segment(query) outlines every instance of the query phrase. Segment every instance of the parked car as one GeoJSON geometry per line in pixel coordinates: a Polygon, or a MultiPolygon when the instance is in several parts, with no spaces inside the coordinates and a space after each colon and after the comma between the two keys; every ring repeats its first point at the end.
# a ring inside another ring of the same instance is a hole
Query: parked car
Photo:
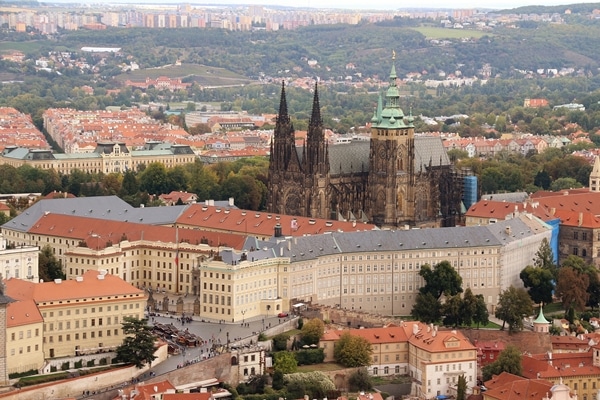
{"type": "Polygon", "coordinates": [[[282,312],[278,314],[278,318],[283,318],[288,317],[289,314],[285,312],[282,312]]]}

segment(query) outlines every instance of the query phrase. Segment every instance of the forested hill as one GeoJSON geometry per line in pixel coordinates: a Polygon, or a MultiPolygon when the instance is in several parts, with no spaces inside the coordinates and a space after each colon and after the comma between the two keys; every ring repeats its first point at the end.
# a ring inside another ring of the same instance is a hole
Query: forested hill
{"type": "Polygon", "coordinates": [[[65,32],[54,44],[76,51],[82,46],[121,47],[125,54],[131,54],[142,68],[153,68],[178,61],[224,68],[253,79],[263,75],[275,77],[284,75],[338,80],[348,75],[359,73],[365,78],[386,73],[381,64],[395,50],[398,56],[397,69],[399,76],[416,71],[424,71],[431,76],[441,72],[453,72],[460,69],[463,76],[473,76],[486,64],[491,65],[494,76],[520,76],[518,70],[534,71],[540,68],[570,68],[584,69],[586,73],[596,74],[600,63],[600,22],[590,21],[590,25],[537,23],[523,26],[519,29],[498,28],[493,33],[485,34],[479,31],[447,29],[443,32],[435,26],[431,26],[438,40],[433,40],[429,27],[360,25],[318,25],[290,31],[268,32],[239,32],[214,29],[108,29],[102,32],[86,31],[65,32]],[[307,60],[317,60],[316,66],[309,66],[307,60]],[[354,69],[349,72],[347,64],[352,64],[354,69]],[[444,39],[444,32],[450,39],[444,39]]]}
{"type": "Polygon", "coordinates": [[[563,14],[567,10],[571,10],[572,13],[584,13],[582,14],[590,13],[596,9],[600,9],[600,3],[576,3],[574,4],[569,4],[553,6],[534,5],[496,11],[497,13],[506,14],[551,14],[556,13],[563,14]]]}

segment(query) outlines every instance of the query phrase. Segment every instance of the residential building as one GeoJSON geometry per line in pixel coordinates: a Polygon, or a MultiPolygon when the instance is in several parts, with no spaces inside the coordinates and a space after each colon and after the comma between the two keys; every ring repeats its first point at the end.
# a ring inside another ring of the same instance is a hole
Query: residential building
{"type": "Polygon", "coordinates": [[[44,365],[43,341],[44,333],[44,325],[42,316],[34,300],[32,299],[25,299],[12,302],[8,304],[7,313],[6,329],[7,365],[9,374],[18,373],[41,369],[44,365]]]}
{"type": "Polygon", "coordinates": [[[389,326],[381,328],[374,328],[343,330],[332,330],[325,333],[319,344],[326,354],[326,360],[333,360],[333,348],[336,342],[345,332],[362,337],[370,343],[373,351],[368,369],[370,374],[377,376],[384,376],[398,374],[408,374],[412,377],[413,387],[412,394],[420,398],[431,398],[442,395],[450,395],[452,386],[456,386],[459,375],[464,375],[468,386],[472,386],[476,383],[477,373],[477,350],[461,332],[454,330],[440,330],[437,326],[412,321],[402,322],[400,326],[389,326]]]}
{"type": "MultiPolygon", "coordinates": [[[[576,395],[574,399],[569,396],[565,398],[561,396],[555,396],[554,392],[557,388],[562,395],[562,391],[550,381],[544,379],[534,378],[528,379],[505,372],[502,373],[485,382],[484,386],[487,390],[481,393],[483,400],[516,400],[525,398],[530,399],[543,400],[547,400],[548,396],[552,393],[551,399],[558,400],[576,400],[576,395]]],[[[567,387],[567,394],[570,392],[567,387]]]]}
{"type": "Polygon", "coordinates": [[[504,350],[506,346],[505,342],[497,340],[490,341],[480,340],[475,340],[474,344],[477,349],[477,361],[479,367],[483,367],[487,365],[492,363],[497,360],[499,354],[504,350]]]}
{"type": "Polygon", "coordinates": [[[32,316],[22,328],[11,327],[11,333],[17,331],[21,332],[32,341],[21,344],[21,334],[15,335],[15,343],[9,342],[10,348],[15,350],[15,354],[27,345],[31,346],[31,352],[39,351],[43,352],[43,359],[79,356],[92,353],[114,350],[123,340],[122,323],[125,317],[143,318],[147,299],[145,292],[132,286],[116,276],[108,274],[104,271],[89,271],[72,280],[56,280],[52,282],[33,283],[17,279],[6,279],[6,294],[18,302],[23,302],[32,307],[33,301],[43,320],[43,328],[40,329],[40,319],[32,316]],[[42,336],[42,346],[36,350],[35,341],[39,339],[37,328],[42,336]]]}
{"type": "Polygon", "coordinates": [[[189,204],[196,203],[198,199],[197,195],[195,193],[191,193],[180,191],[173,191],[168,194],[162,194],[158,197],[165,205],[169,206],[176,205],[179,201],[183,204],[189,204]]]}
{"type": "Polygon", "coordinates": [[[523,373],[524,377],[532,379],[546,379],[556,384],[565,384],[578,394],[577,395],[580,399],[591,400],[595,399],[600,388],[600,348],[594,346],[584,352],[570,353],[553,353],[537,354],[531,355],[527,354],[522,357],[523,373]]]}
{"type": "Polygon", "coordinates": [[[230,380],[238,382],[247,382],[251,377],[265,375],[266,367],[265,359],[266,355],[265,349],[255,345],[248,348],[240,348],[232,350],[231,353],[232,373],[237,374],[237,377],[231,377],[230,380]]]}

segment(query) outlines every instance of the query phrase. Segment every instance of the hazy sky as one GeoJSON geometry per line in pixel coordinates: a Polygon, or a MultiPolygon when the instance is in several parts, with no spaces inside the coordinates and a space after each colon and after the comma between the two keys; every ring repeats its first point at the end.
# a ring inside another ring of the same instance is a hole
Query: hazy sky
{"type": "MultiPolygon", "coordinates": [[[[563,0],[457,0],[453,1],[443,0],[422,0],[418,1],[386,0],[373,0],[369,1],[361,0],[260,0],[256,1],[248,0],[200,0],[199,3],[210,4],[254,4],[275,5],[299,7],[328,8],[365,9],[377,9],[426,8],[451,8],[455,9],[464,8],[491,9],[500,9],[513,8],[528,5],[543,5],[547,6],[580,3],[591,3],[598,2],[598,0],[567,1],[563,0]]],[[[176,2],[181,5],[181,1],[170,0],[150,0],[153,2],[172,3],[176,2]]],[[[194,4],[197,2],[192,0],[190,3],[194,4]]],[[[135,2],[143,2],[143,0],[138,0],[135,2]]]]}
{"type": "Polygon", "coordinates": [[[373,0],[369,1],[361,0],[110,0],[106,1],[92,0],[39,0],[47,3],[60,2],[97,4],[102,3],[123,4],[127,3],[134,4],[167,4],[178,5],[187,3],[193,6],[204,5],[222,5],[227,4],[250,5],[275,5],[295,7],[330,8],[357,9],[368,9],[385,10],[427,8],[459,9],[464,8],[487,9],[507,9],[530,5],[543,5],[547,6],[598,2],[598,0],[456,0],[452,1],[444,0],[419,0],[415,1],[397,0],[373,0]]]}

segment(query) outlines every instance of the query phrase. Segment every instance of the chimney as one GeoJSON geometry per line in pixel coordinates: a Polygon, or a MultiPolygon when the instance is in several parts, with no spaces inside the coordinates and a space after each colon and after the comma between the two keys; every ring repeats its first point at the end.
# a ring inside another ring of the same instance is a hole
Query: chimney
{"type": "Polygon", "coordinates": [[[506,235],[510,236],[511,234],[511,227],[509,226],[508,225],[505,229],[505,231],[506,235]]]}
{"type": "Polygon", "coordinates": [[[274,237],[277,238],[281,237],[282,235],[282,227],[280,223],[276,223],[274,227],[274,237]]]}
{"type": "Polygon", "coordinates": [[[579,215],[578,222],[578,226],[581,227],[583,223],[583,212],[580,212],[579,215]]]}
{"type": "Polygon", "coordinates": [[[229,197],[228,202],[229,206],[232,207],[234,206],[234,199],[233,197],[229,197]]]}

